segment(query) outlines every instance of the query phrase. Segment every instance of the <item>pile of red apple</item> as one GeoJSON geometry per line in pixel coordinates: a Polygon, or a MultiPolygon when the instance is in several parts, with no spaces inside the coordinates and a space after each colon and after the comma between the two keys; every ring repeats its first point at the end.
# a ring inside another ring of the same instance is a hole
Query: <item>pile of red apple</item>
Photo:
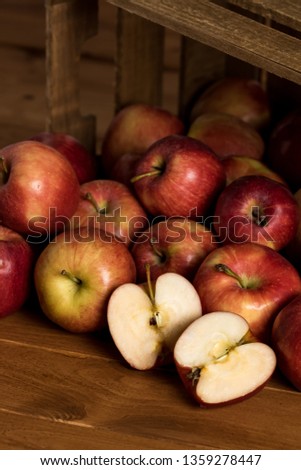
{"type": "Polygon", "coordinates": [[[75,137],[64,134],[43,132],[24,141],[13,143],[0,151],[0,317],[12,314],[25,304],[32,294],[37,297],[41,310],[50,320],[71,333],[88,333],[107,329],[124,360],[132,367],[139,370],[174,364],[185,386],[201,406],[215,406],[244,399],[262,388],[278,367],[296,389],[301,390],[301,180],[300,111],[294,110],[275,120],[269,97],[258,81],[238,78],[226,78],[210,85],[200,93],[185,120],[164,109],[139,103],[126,106],[109,123],[103,142],[101,156],[91,155],[75,137]]]}

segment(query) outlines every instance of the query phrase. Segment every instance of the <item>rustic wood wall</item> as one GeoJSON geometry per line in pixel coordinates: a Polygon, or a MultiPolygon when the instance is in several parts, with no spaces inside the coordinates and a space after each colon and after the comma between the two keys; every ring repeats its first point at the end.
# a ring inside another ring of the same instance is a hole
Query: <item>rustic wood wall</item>
{"type": "MultiPolygon", "coordinates": [[[[45,128],[46,121],[45,74],[45,8],[43,0],[1,0],[0,5],[0,148],[13,142],[27,138],[45,128]]],[[[116,8],[100,0],[99,5],[99,33],[83,45],[80,68],[81,109],[83,114],[95,114],[97,121],[97,135],[98,149],[104,132],[114,112],[114,94],[115,72],[114,62],[115,54],[115,46],[116,8]]],[[[165,40],[166,51],[164,65],[164,90],[163,105],[172,111],[177,111],[178,74],[177,69],[179,61],[179,45],[180,37],[175,33],[167,32],[165,40]]]]}

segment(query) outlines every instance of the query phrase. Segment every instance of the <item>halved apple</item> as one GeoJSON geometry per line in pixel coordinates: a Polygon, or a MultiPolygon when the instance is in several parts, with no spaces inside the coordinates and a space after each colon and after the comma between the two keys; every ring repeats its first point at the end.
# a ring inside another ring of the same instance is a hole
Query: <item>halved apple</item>
{"type": "Polygon", "coordinates": [[[261,389],[272,375],[276,366],[276,356],[271,347],[258,341],[251,333],[247,321],[237,314],[230,312],[211,312],[192,322],[180,336],[176,343],[174,350],[175,363],[180,376],[185,386],[199,404],[204,407],[216,406],[236,402],[248,397],[261,389]]]}
{"type": "Polygon", "coordinates": [[[201,302],[195,289],[189,281],[181,275],[174,273],[166,273],[159,276],[154,284],[150,282],[150,272],[148,267],[148,283],[139,285],[132,283],[127,283],[117,288],[110,297],[107,313],[108,324],[110,332],[114,342],[124,359],[134,368],[140,370],[148,370],[160,364],[165,364],[173,360],[173,348],[178,338],[188,325],[202,314],[201,302]]]}

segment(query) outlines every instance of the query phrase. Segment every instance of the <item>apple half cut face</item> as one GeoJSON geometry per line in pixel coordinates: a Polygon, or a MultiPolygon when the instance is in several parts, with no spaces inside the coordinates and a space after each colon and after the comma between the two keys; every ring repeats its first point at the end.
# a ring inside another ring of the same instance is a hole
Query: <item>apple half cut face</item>
{"type": "Polygon", "coordinates": [[[211,312],[194,321],[188,327],[177,340],[174,350],[174,360],[180,376],[185,386],[195,399],[202,407],[219,406],[242,400],[250,396],[262,388],[274,372],[276,365],[276,357],[272,348],[265,344],[258,342],[254,336],[250,333],[249,326],[246,320],[237,314],[230,312],[211,312]]]}
{"type": "Polygon", "coordinates": [[[187,279],[177,273],[165,273],[158,277],[153,286],[148,275],[148,283],[140,285],[132,283],[128,283],[118,287],[111,296],[108,305],[107,316],[109,329],[114,342],[123,357],[131,367],[140,370],[147,370],[159,365],[173,361],[173,348],[178,338],[188,325],[202,314],[201,303],[198,295],[195,289],[187,279]]]}

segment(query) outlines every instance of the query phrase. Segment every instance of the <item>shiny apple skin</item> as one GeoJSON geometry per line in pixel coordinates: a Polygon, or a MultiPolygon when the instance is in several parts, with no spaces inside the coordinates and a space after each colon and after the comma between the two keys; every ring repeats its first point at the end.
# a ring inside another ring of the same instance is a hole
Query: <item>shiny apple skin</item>
{"type": "Polygon", "coordinates": [[[104,230],[118,240],[124,243],[128,246],[132,244],[140,232],[142,232],[149,222],[145,211],[135,196],[125,184],[112,180],[94,180],[80,185],[80,200],[78,206],[71,219],[71,225],[73,228],[89,226],[104,230]],[[99,205],[100,209],[105,210],[104,214],[99,214],[91,202],[86,199],[86,194],[91,194],[99,205]]]}
{"type": "Polygon", "coordinates": [[[284,248],[295,237],[300,219],[300,214],[297,202],[294,196],[289,189],[282,184],[261,175],[252,175],[240,177],[227,186],[220,195],[215,206],[214,217],[214,227],[221,241],[225,243],[233,243],[254,242],[268,246],[278,251],[284,248]],[[255,209],[258,213],[253,214],[255,209]]]}
{"type": "Polygon", "coordinates": [[[39,233],[46,236],[55,233],[58,228],[58,221],[72,216],[79,202],[79,192],[80,186],[75,172],[68,160],[53,148],[36,141],[23,141],[9,145],[1,150],[1,156],[4,160],[8,173],[3,175],[3,165],[0,171],[0,219],[3,225],[23,234],[35,234],[39,233]]]}
{"type": "Polygon", "coordinates": [[[152,145],[139,161],[136,167],[135,176],[158,170],[158,174],[142,178],[134,183],[134,189],[139,199],[148,212],[154,216],[160,215],[168,217],[188,217],[193,218],[204,217],[215,202],[225,184],[225,173],[221,162],[214,153],[208,147],[192,137],[171,135],[158,141],[152,145]]]}
{"type": "Polygon", "coordinates": [[[40,306],[45,315],[53,322],[71,333],[86,333],[100,330],[106,326],[106,320],[107,306],[110,296],[115,288],[127,282],[136,282],[136,271],[135,264],[127,247],[122,243],[112,240],[110,236],[101,230],[84,227],[79,230],[60,234],[43,250],[36,263],[34,273],[34,280],[40,306]],[[78,285],[61,273],[65,270],[69,272],[80,281],[78,285]]]}
{"type": "Polygon", "coordinates": [[[294,386],[297,390],[301,391],[301,295],[299,295],[283,308],[276,317],[272,329],[272,344],[277,357],[277,363],[279,368],[283,374],[294,386]]]}
{"type": "Polygon", "coordinates": [[[207,145],[216,153],[221,160],[231,155],[244,155],[259,160],[263,159],[265,148],[265,144],[259,132],[251,126],[237,117],[221,113],[204,113],[197,117],[192,123],[188,131],[188,136],[195,138],[207,145]]]}
{"type": "Polygon", "coordinates": [[[299,274],[289,261],[273,249],[256,243],[244,243],[242,244],[231,244],[220,247],[209,254],[201,264],[193,281],[195,287],[200,297],[204,313],[215,311],[227,311],[239,314],[247,320],[253,335],[264,342],[269,342],[273,320],[278,312],[288,303],[301,292],[301,282],[299,274]],[[245,287],[242,287],[236,279],[216,269],[218,264],[225,264],[245,282],[245,287]]]}
{"type": "Polygon", "coordinates": [[[97,166],[96,157],[84,147],[80,141],[71,135],[60,132],[48,132],[44,131],[32,136],[30,140],[38,141],[55,149],[65,156],[72,166],[78,178],[80,184],[96,179],[97,175],[97,166]]]}
{"type": "Polygon", "coordinates": [[[146,274],[145,265],[150,264],[152,280],[156,279],[162,274],[166,272],[174,272],[180,274],[190,280],[193,279],[200,264],[206,256],[209,253],[219,245],[217,240],[213,233],[202,224],[186,218],[172,218],[155,223],[152,225],[138,237],[136,242],[133,246],[131,251],[136,265],[138,282],[146,282],[146,274]]]}
{"type": "Polygon", "coordinates": [[[29,295],[32,282],[32,274],[34,262],[34,255],[30,246],[22,236],[9,228],[0,225],[0,296],[1,300],[0,307],[0,318],[11,314],[23,306],[29,295]]]}
{"type": "Polygon", "coordinates": [[[124,154],[129,153],[143,153],[156,141],[168,135],[175,134],[184,134],[184,124],[181,119],[169,111],[160,107],[155,106],[142,103],[134,103],[123,107],[113,118],[108,127],[103,138],[101,156],[101,163],[104,170],[109,174],[111,169],[119,158],[124,154]]]}

